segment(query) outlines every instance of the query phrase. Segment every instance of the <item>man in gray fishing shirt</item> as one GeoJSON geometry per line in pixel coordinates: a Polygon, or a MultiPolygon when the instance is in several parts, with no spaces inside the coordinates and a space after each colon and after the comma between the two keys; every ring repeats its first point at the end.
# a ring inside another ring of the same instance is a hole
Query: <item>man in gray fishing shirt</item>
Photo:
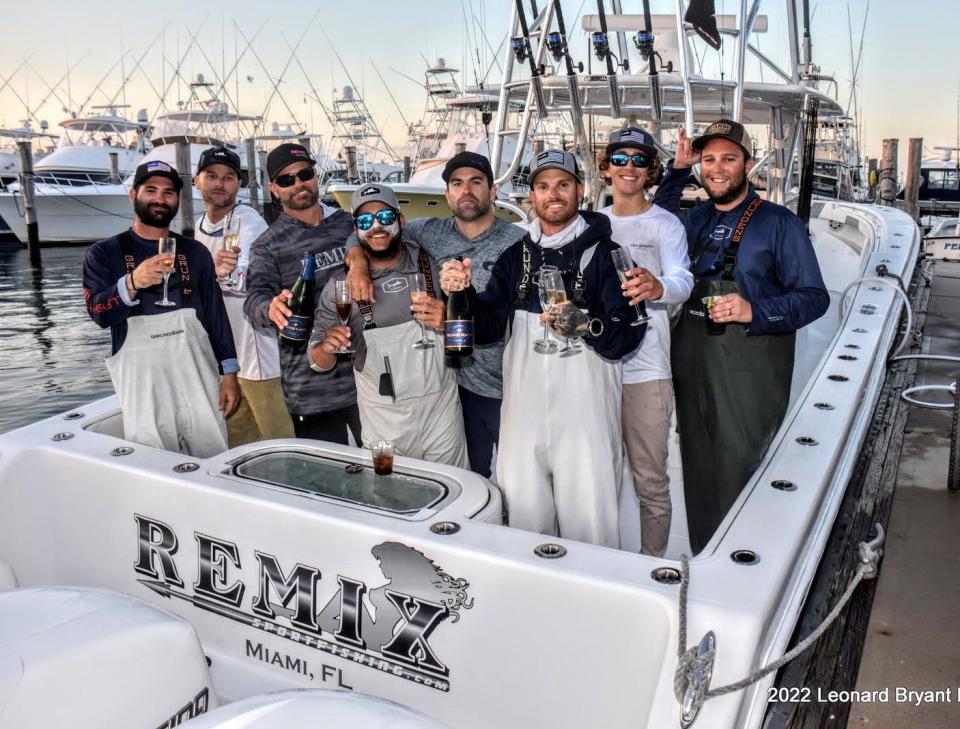
{"type": "MultiPolygon", "coordinates": [[[[342,270],[346,238],[353,229],[349,213],[320,204],[314,160],[307,149],[298,144],[285,143],[270,152],[267,162],[271,193],[282,203],[283,212],[253,244],[247,275],[247,294],[243,311],[255,327],[274,326],[280,330],[286,327],[291,312],[287,305],[292,297],[291,288],[299,276],[303,254],[308,251],[315,255],[317,296],[329,278],[342,270]]],[[[297,437],[310,438],[346,444],[348,428],[356,441],[360,443],[360,426],[352,367],[346,358],[324,373],[313,371],[309,366],[305,343],[285,340],[280,343],[280,359],[285,400],[292,416],[297,437]]]]}
{"type": "MultiPolygon", "coordinates": [[[[473,283],[479,292],[485,290],[494,264],[501,254],[524,235],[525,230],[495,216],[492,202],[496,194],[492,168],[486,156],[471,152],[460,152],[446,163],[442,176],[446,186],[445,196],[452,213],[450,218],[420,218],[407,222],[403,238],[416,243],[440,263],[458,256],[473,259],[473,283]]],[[[490,478],[493,449],[498,442],[502,396],[502,365],[504,342],[475,347],[473,355],[462,362],[457,374],[471,470],[490,478]]],[[[372,300],[374,296],[367,258],[354,235],[348,241],[347,262],[350,268],[347,279],[356,300],[372,300]]]]}

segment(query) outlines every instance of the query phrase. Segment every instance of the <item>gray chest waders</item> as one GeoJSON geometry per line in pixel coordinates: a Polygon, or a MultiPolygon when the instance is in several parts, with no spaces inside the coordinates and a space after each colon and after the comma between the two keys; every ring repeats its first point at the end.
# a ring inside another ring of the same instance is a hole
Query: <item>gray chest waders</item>
{"type": "Polygon", "coordinates": [[[761,461],[777,430],[788,406],[793,367],[795,333],[748,336],[742,324],[727,324],[723,334],[712,335],[707,332],[708,316],[702,298],[740,292],[733,275],[739,244],[747,225],[762,201],[756,199],[747,207],[736,228],[724,257],[722,278],[718,280],[697,280],[672,336],[672,360],[683,471],[686,508],[692,550],[696,553],[703,549],[761,461]]]}

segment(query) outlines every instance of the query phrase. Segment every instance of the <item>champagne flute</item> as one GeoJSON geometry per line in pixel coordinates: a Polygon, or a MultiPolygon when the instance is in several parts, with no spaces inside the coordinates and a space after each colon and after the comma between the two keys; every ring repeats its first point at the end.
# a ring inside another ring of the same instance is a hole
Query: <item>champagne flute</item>
{"type": "MultiPolygon", "coordinates": [[[[172,236],[159,238],[158,243],[158,254],[169,258],[165,258],[165,264],[170,265],[174,264],[176,249],[176,239],[172,236]]],[[[167,307],[173,307],[177,305],[176,302],[168,300],[168,284],[171,273],[166,271],[163,275],[163,297],[160,301],[156,302],[156,306],[167,307]]]]}
{"type": "MultiPolygon", "coordinates": [[[[426,278],[424,274],[417,273],[413,275],[411,282],[410,294],[411,302],[416,303],[427,300],[429,296],[426,289],[426,278]]],[[[420,321],[421,339],[411,346],[416,349],[426,349],[434,347],[434,341],[426,339],[426,330],[423,323],[420,321]]]]}
{"type": "MultiPolygon", "coordinates": [[[[543,265],[540,269],[538,276],[538,294],[542,311],[549,312],[550,303],[547,286],[544,278],[544,274],[551,271],[558,271],[555,266],[543,265]]],[[[548,338],[548,324],[545,320],[543,323],[543,334],[542,339],[536,340],[533,345],[534,351],[543,354],[551,354],[557,351],[558,345],[553,341],[548,338]]]]}
{"type": "MultiPolygon", "coordinates": [[[[335,302],[337,315],[342,326],[348,326],[353,301],[349,286],[346,280],[337,280],[335,283],[335,302]]],[[[336,350],[334,354],[351,354],[355,351],[344,346],[336,350]]]]}
{"type": "MultiPolygon", "coordinates": [[[[615,268],[622,283],[627,282],[627,272],[635,266],[630,253],[626,248],[621,247],[613,250],[611,254],[615,268]]],[[[646,323],[650,321],[650,316],[642,312],[639,305],[634,305],[637,316],[636,320],[630,323],[630,326],[638,326],[646,323]]]]}
{"type": "MultiPolygon", "coordinates": [[[[541,277],[547,291],[547,299],[550,312],[553,313],[564,305],[568,303],[565,285],[563,279],[562,273],[558,270],[546,271],[541,277]]],[[[578,351],[582,348],[579,342],[571,343],[570,338],[564,334],[564,345],[558,350],[561,356],[570,354],[578,351]]]]}
{"type": "MultiPolygon", "coordinates": [[[[221,245],[223,250],[227,252],[231,252],[239,254],[240,248],[240,218],[231,211],[225,219],[223,224],[221,245]]],[[[239,286],[239,280],[234,276],[236,269],[220,279],[221,283],[228,289],[237,289],[239,286]]]]}

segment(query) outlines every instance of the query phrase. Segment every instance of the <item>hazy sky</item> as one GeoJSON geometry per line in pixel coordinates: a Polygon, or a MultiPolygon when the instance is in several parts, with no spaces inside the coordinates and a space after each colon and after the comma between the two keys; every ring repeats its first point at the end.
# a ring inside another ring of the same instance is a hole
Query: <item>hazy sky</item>
{"type": "MultiPolygon", "coordinates": [[[[485,73],[505,35],[513,0],[367,0],[363,2],[323,2],[312,6],[299,0],[273,0],[269,3],[238,0],[220,7],[182,0],[144,4],[115,0],[38,0],[32,3],[8,3],[3,12],[4,42],[0,48],[0,84],[11,81],[0,94],[0,125],[15,126],[25,115],[24,104],[53,127],[66,116],[61,106],[77,107],[92,94],[90,105],[113,99],[131,104],[130,116],[143,106],[152,113],[159,105],[158,91],[173,80],[166,98],[169,106],[186,97],[186,86],[174,78],[173,69],[197,31],[208,58],[192,49],[179,71],[188,79],[202,72],[211,82],[229,72],[248,39],[259,33],[227,86],[243,113],[263,113],[275,79],[284,76],[278,88],[289,109],[276,97],[265,113],[269,121],[288,122],[295,120],[326,134],[319,106],[311,101],[313,89],[329,104],[334,89],[349,83],[334,55],[328,35],[389,139],[402,140],[406,128],[373,66],[384,76],[408,121],[422,116],[424,92],[399,73],[422,79],[425,60],[442,56],[462,70],[461,83],[468,84],[485,73]],[[290,58],[289,44],[301,42],[297,55],[307,74],[290,58]],[[125,53],[123,68],[132,78],[123,88],[121,66],[111,69],[125,53]],[[58,92],[37,108],[49,91],[46,83],[55,85],[58,92]],[[56,85],[73,64],[68,83],[56,85]],[[152,42],[139,70],[134,67],[152,42]]],[[[960,6],[951,0],[871,1],[860,75],[866,153],[877,156],[884,137],[899,137],[904,149],[908,137],[923,136],[926,147],[957,144],[957,101],[960,78],[955,52],[960,6]]],[[[849,7],[856,53],[867,0],[812,0],[814,60],[840,81],[840,103],[847,106],[851,73],[851,53],[847,12],[849,7]]],[[[759,39],[761,50],[778,59],[785,59],[786,37],[776,26],[783,13],[783,2],[766,0],[761,11],[770,16],[771,32],[759,39]]],[[[576,54],[586,61],[586,40],[578,19],[579,12],[596,13],[594,0],[564,0],[563,6],[576,54]]],[[[717,13],[735,13],[736,0],[716,0],[717,13]]],[[[673,12],[673,0],[652,0],[653,12],[673,12]]],[[[623,0],[624,13],[642,13],[641,0],[623,0]]],[[[500,78],[495,65],[489,80],[500,78]]]]}

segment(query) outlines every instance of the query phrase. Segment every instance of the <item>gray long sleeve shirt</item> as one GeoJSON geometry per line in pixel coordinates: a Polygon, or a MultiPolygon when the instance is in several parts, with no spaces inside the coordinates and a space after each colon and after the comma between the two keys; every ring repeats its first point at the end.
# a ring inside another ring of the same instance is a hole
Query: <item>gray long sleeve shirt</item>
{"type": "MultiPolygon", "coordinates": [[[[267,313],[272,299],[285,288],[291,288],[299,276],[303,254],[308,251],[313,252],[316,262],[315,305],[326,282],[334,275],[342,272],[347,238],[353,229],[350,214],[323,205],[323,222],[317,227],[301,222],[284,213],[254,242],[247,272],[247,295],[243,311],[254,326],[274,326],[267,313]]],[[[297,343],[281,340],[280,355],[284,394],[289,411],[296,415],[314,415],[356,404],[356,390],[351,364],[346,358],[329,371],[318,373],[310,369],[305,342],[297,343]]]]}

